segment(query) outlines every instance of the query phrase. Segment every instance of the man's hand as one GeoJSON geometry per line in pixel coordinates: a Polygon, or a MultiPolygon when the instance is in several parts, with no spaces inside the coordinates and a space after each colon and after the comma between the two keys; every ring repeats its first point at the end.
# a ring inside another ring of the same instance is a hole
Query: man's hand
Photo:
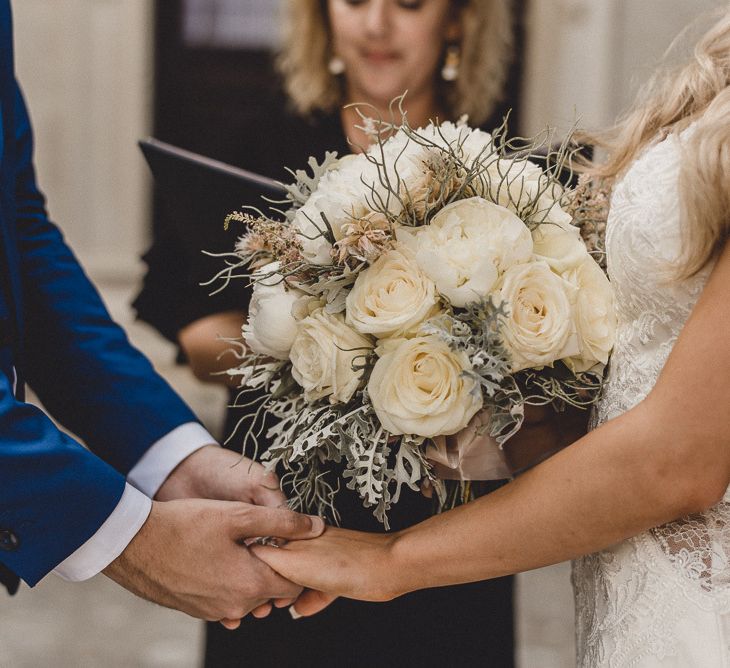
{"type": "Polygon", "coordinates": [[[210,445],[197,450],[179,464],[159,489],[155,499],[161,501],[189,498],[199,498],[220,500],[237,501],[268,507],[278,507],[286,503],[286,498],[280,489],[277,476],[273,473],[267,474],[262,465],[216,445],[210,445]]]}
{"type": "MultiPolygon", "coordinates": [[[[190,498],[201,498],[218,500],[239,501],[258,506],[273,507],[283,507],[286,503],[286,497],[280,489],[278,477],[273,473],[267,473],[262,465],[216,445],[210,445],[197,450],[180,463],[168,477],[159,490],[155,498],[162,501],[190,498]]],[[[291,604],[294,599],[278,599],[271,602],[267,601],[252,610],[254,617],[265,617],[271,612],[272,604],[281,607],[291,604]]],[[[231,628],[230,624],[224,621],[224,626],[231,628]]]]}
{"type": "Polygon", "coordinates": [[[120,556],[104,570],[105,574],[122,586],[141,597],[205,620],[220,621],[229,629],[237,628],[242,617],[272,599],[295,599],[302,589],[278,575],[267,565],[255,557],[245,545],[247,539],[262,536],[275,536],[291,540],[311,539],[318,536],[324,531],[324,522],[319,518],[298,514],[286,509],[260,507],[234,502],[190,499],[165,502],[154,502],[151,513],[146,523],[120,556]]]}

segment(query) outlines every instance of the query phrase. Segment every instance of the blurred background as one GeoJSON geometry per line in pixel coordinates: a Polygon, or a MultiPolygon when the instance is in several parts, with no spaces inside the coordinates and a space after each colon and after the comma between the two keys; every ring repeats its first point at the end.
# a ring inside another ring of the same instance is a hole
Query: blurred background
{"type": "MultiPolygon", "coordinates": [[[[98,286],[113,314],[127,329],[134,343],[150,356],[160,372],[182,393],[215,434],[221,433],[226,390],[196,382],[186,367],[175,365],[176,348],[148,326],[135,321],[129,304],[138,290],[143,269],[140,257],[150,243],[155,217],[150,177],[135,142],[149,134],[210,155],[219,154],[226,132],[240,132],[257,114],[257,101],[271,84],[267,62],[280,37],[277,0],[14,0],[17,69],[34,120],[39,181],[49,200],[49,209],[98,286]]],[[[598,128],[616,119],[679,32],[705,12],[726,3],[719,0],[517,0],[516,4],[518,54],[507,94],[520,103],[520,134],[536,133],[548,123],[566,129],[578,118],[583,127],[598,128]]],[[[49,576],[32,592],[24,587],[14,601],[0,593],[0,668],[121,666],[182,667],[199,665],[203,629],[195,620],[138,601],[102,577],[74,586],[49,576]]],[[[554,668],[573,665],[572,602],[567,564],[519,576],[517,596],[518,661],[522,667],[554,668]]]]}

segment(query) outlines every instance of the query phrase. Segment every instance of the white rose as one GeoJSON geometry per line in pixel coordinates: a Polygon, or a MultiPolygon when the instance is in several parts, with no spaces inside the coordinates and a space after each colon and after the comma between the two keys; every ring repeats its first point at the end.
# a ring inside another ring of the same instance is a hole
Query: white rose
{"type": "Polygon", "coordinates": [[[253,294],[250,303],[247,322],[242,326],[242,333],[247,346],[256,353],[283,360],[288,358],[290,349],[296,333],[296,322],[292,315],[292,306],[304,293],[288,285],[283,277],[278,272],[280,263],[274,262],[264,266],[254,274],[253,294]]]}
{"type": "Polygon", "coordinates": [[[513,372],[528,368],[539,368],[551,364],[560,359],[578,354],[579,346],[574,324],[573,305],[575,298],[575,287],[550,270],[548,263],[538,261],[512,267],[504,275],[498,291],[498,298],[507,305],[509,314],[503,321],[501,331],[503,340],[511,356],[513,372]]]}
{"type": "Polygon", "coordinates": [[[457,153],[466,165],[471,166],[478,157],[484,158],[486,151],[492,144],[492,136],[486,132],[472,128],[464,123],[454,123],[450,121],[446,121],[437,126],[432,123],[418,130],[418,134],[434,143],[438,147],[457,153]]]}
{"type": "Polygon", "coordinates": [[[522,213],[525,208],[537,199],[537,204],[531,217],[538,222],[545,220],[562,223],[570,223],[571,217],[561,209],[560,200],[563,194],[563,188],[557,183],[548,184],[548,177],[540,166],[526,159],[513,159],[501,158],[489,161],[484,170],[486,184],[489,188],[490,199],[512,211],[522,213]]]}
{"type": "Polygon", "coordinates": [[[360,272],[346,300],[346,322],[361,334],[371,334],[379,338],[402,334],[415,328],[434,314],[438,303],[435,285],[420,269],[410,251],[404,247],[398,246],[382,255],[368,268],[360,272]]]}
{"type": "Polygon", "coordinates": [[[332,244],[328,238],[329,232],[327,224],[323,221],[321,207],[317,205],[320,200],[325,198],[315,191],[303,206],[296,211],[292,225],[297,232],[297,237],[302,247],[302,256],[310,263],[318,265],[328,265],[332,263],[331,253],[332,249],[332,244]]]}
{"type": "Polygon", "coordinates": [[[371,185],[378,182],[376,170],[363,154],[345,156],[341,159],[321,177],[316,190],[310,196],[304,205],[296,212],[292,225],[297,230],[304,258],[311,263],[319,265],[327,265],[332,264],[330,235],[337,241],[343,237],[343,226],[356,218],[361,218],[372,212],[367,199],[372,196],[371,185]]]}
{"type": "Polygon", "coordinates": [[[527,262],[532,257],[533,243],[529,229],[517,216],[505,208],[477,197],[448,204],[432,220],[430,225],[417,228],[399,228],[397,238],[414,251],[418,265],[435,284],[438,292],[448,298],[454,306],[460,307],[490,294],[502,273],[514,264],[527,262]]]}
{"type": "Polygon", "coordinates": [[[367,387],[375,411],[383,427],[393,435],[411,434],[427,437],[455,434],[465,427],[482,406],[482,395],[474,381],[463,374],[469,367],[468,359],[464,353],[455,353],[440,339],[434,336],[389,340],[381,349],[381,354],[372,371],[367,387]]]}
{"type": "Polygon", "coordinates": [[[544,222],[556,224],[562,226],[572,225],[572,217],[562,207],[560,200],[562,196],[562,191],[555,197],[548,194],[543,194],[540,199],[535,211],[531,216],[531,219],[540,223],[544,222]]]}
{"type": "Polygon", "coordinates": [[[572,224],[568,215],[568,221],[545,222],[540,224],[533,230],[532,235],[535,257],[548,263],[553,270],[561,274],[578,266],[591,257],[580,235],[580,230],[572,224]]]}
{"type": "MultiPolygon", "coordinates": [[[[431,123],[415,131],[422,140],[427,140],[439,148],[462,154],[463,161],[468,165],[472,164],[477,157],[483,154],[485,149],[491,146],[492,140],[491,135],[483,131],[471,128],[465,124],[457,124],[450,121],[446,121],[437,126],[431,123]]],[[[400,167],[401,161],[417,160],[422,155],[423,147],[422,141],[415,141],[409,137],[407,131],[399,130],[384,143],[383,150],[386,165],[400,167]]],[[[380,153],[381,149],[377,144],[369,149],[369,153],[380,160],[380,153]]]]}
{"type": "Polygon", "coordinates": [[[296,336],[291,347],[292,375],[304,390],[305,397],[309,402],[328,397],[331,403],[341,402],[345,403],[349,401],[359,385],[363,373],[363,369],[355,369],[360,358],[371,350],[373,345],[369,339],[359,334],[345,324],[341,315],[328,314],[324,309],[317,309],[314,313],[298,323],[296,336]]]}
{"type": "MultiPolygon", "coordinates": [[[[472,165],[477,157],[482,155],[485,148],[491,146],[492,140],[488,133],[471,128],[466,125],[445,122],[438,126],[431,124],[417,130],[421,141],[414,141],[404,130],[400,130],[386,141],[382,148],[376,145],[369,150],[370,155],[375,159],[384,163],[388,180],[399,187],[399,198],[387,198],[386,209],[393,215],[400,215],[403,203],[409,203],[418,211],[424,208],[426,200],[437,198],[444,187],[449,193],[457,182],[443,183],[436,182],[429,166],[436,163],[449,153],[455,153],[467,167],[472,165]],[[430,142],[430,146],[423,146],[422,139],[430,142]]],[[[375,183],[376,191],[381,188],[381,184],[375,183]]],[[[381,192],[381,197],[385,198],[385,193],[381,192]]]]}
{"type": "Polygon", "coordinates": [[[487,179],[492,199],[501,205],[513,211],[519,210],[536,197],[545,178],[541,167],[531,161],[502,158],[488,162],[485,175],[487,179]]]}
{"type": "Polygon", "coordinates": [[[464,159],[467,166],[471,166],[478,160],[481,162],[487,160],[493,149],[493,140],[489,133],[477,129],[473,129],[463,138],[462,145],[462,150],[464,154],[464,159]]]}
{"type": "Polygon", "coordinates": [[[615,340],[617,324],[615,311],[613,290],[607,277],[595,261],[590,256],[576,268],[564,274],[564,278],[572,283],[577,289],[575,312],[575,319],[580,346],[580,354],[566,361],[575,372],[587,371],[598,364],[606,365],[615,340]]]}

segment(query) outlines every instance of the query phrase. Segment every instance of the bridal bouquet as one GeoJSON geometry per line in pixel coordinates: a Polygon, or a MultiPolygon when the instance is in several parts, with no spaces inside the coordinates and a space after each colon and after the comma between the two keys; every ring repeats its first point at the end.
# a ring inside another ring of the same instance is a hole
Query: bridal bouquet
{"type": "Polygon", "coordinates": [[[611,286],[567,213],[573,198],[557,178],[570,156],[567,143],[549,156],[543,168],[531,159],[540,142],[507,139],[505,126],[490,134],[461,123],[443,122],[415,130],[406,125],[389,126],[389,136],[371,127],[376,139],[367,152],[341,157],[329,153],[321,164],[310,158],[310,171],[297,171],[281,209],[230,214],[229,219],[247,226],[221,275],[253,281],[253,294],[236,367],[228,372],[240,379],[239,405],[249,405],[254,416],[244,437],[244,450],[264,436],[271,445],[262,457],[270,468],[278,467],[293,493],[293,506],[311,512],[336,511],[332,502],[341,477],[384,524],[404,485],[416,489],[427,480],[445,500],[442,477],[471,478],[460,469],[468,458],[494,462],[493,454],[520,429],[527,404],[588,407],[594,399],[612,347],[615,327],[611,286]]]}

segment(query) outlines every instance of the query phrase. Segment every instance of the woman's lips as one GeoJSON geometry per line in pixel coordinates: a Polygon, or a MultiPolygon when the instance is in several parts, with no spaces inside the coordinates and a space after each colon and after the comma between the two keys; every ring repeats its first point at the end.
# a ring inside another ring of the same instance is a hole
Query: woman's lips
{"type": "Polygon", "coordinates": [[[396,61],[399,57],[396,53],[392,52],[365,51],[362,56],[368,61],[374,64],[387,64],[396,61]]]}

